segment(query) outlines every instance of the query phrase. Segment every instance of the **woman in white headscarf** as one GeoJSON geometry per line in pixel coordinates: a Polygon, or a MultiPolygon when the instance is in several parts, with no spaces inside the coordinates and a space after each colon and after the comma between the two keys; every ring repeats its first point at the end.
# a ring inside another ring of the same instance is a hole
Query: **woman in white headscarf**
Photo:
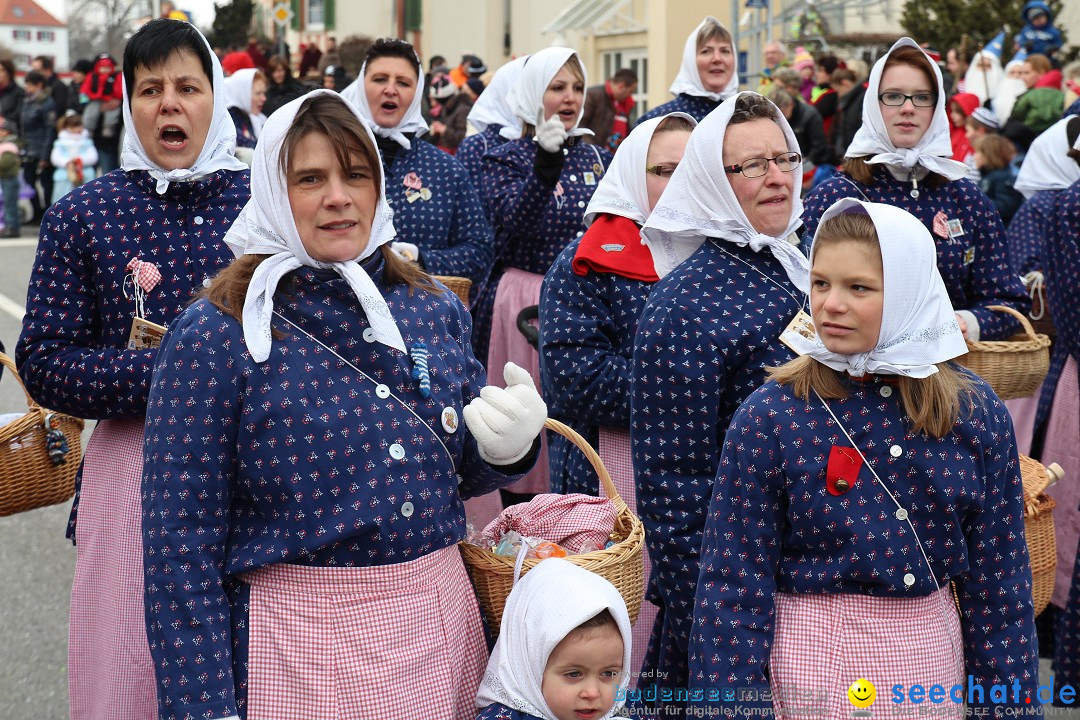
{"type": "Polygon", "coordinates": [[[505,369],[508,388],[484,387],[486,372],[470,351],[468,314],[458,298],[388,248],[395,232],[374,137],[354,108],[330,90],[317,90],[284,106],[268,119],[253,160],[251,200],[224,239],[239,257],[171,327],[157,364],[148,406],[142,532],[146,546],[147,623],[162,706],[178,717],[316,718],[470,718],[487,654],[479,609],[456,545],[466,532],[462,498],[507,483],[536,460],[545,408],[527,373],[510,364],[505,369]]]}
{"type": "MultiPolygon", "coordinates": [[[[629,446],[630,372],[638,317],[657,278],[649,251],[640,241],[640,230],[678,165],[696,121],[682,112],[640,123],[624,140],[586,210],[585,219],[589,227],[583,237],[569,244],[546,274],[541,290],[539,347],[542,391],[553,417],[571,425],[597,449],[621,496],[634,508],[636,498],[629,446]]],[[[553,492],[598,494],[598,482],[582,453],[562,437],[551,437],[548,444],[553,492]]],[[[631,685],[635,682],[655,616],[655,605],[645,603],[635,625],[631,685]]]]}
{"type": "MultiPolygon", "coordinates": [[[[252,150],[255,146],[266,118],[262,111],[266,101],[267,77],[262,71],[254,68],[245,68],[237,71],[224,81],[226,105],[235,127],[237,149],[252,150]]],[[[250,167],[251,152],[237,152],[250,167]]]]}
{"type": "Polygon", "coordinates": [[[683,112],[700,121],[723,101],[737,92],[739,83],[736,57],[731,34],[715,17],[707,16],[686,39],[680,69],[669,91],[676,97],[670,101],[654,108],[640,118],[639,122],[676,112],[683,112]]]}
{"type": "Polygon", "coordinates": [[[524,55],[505,64],[497,70],[486,88],[476,101],[468,115],[467,122],[478,131],[463,140],[458,147],[455,157],[469,172],[475,186],[481,188],[482,159],[486,152],[509,141],[499,133],[503,127],[519,127],[522,123],[514,114],[507,101],[507,97],[530,56],[524,55]]]}
{"type": "Polygon", "coordinates": [[[429,129],[421,112],[425,82],[420,63],[412,44],[393,38],[380,38],[368,50],[358,79],[340,93],[358,109],[368,126],[374,131],[382,159],[388,201],[394,212],[395,227],[406,241],[394,243],[394,248],[432,274],[465,277],[472,281],[471,297],[475,299],[490,270],[494,254],[492,229],[486,219],[479,196],[464,168],[450,155],[419,139],[429,129]]]}
{"type": "MultiPolygon", "coordinates": [[[[538,304],[543,277],[561,251],[584,232],[583,214],[612,158],[605,148],[581,142],[581,136],[592,132],[578,125],[584,110],[585,70],[575,50],[563,47],[549,47],[530,56],[507,100],[520,124],[503,126],[501,133],[509,141],[489,152],[483,159],[482,191],[489,205],[496,238],[496,262],[487,285],[475,308],[474,346],[480,358],[486,358],[490,368],[511,360],[529,369],[539,384],[539,364],[537,352],[518,331],[516,321],[521,309],[538,304]]],[[[530,476],[509,491],[524,494],[549,492],[546,456],[530,476]]]]}
{"type": "Polygon", "coordinates": [[[1019,324],[1010,315],[989,310],[988,306],[1005,305],[1026,313],[1030,304],[1023,286],[1010,264],[1003,224],[993,202],[967,177],[968,166],[951,159],[953,152],[940,70],[910,38],[901,38],[872,68],[862,112],[863,123],[846,153],[843,172],[816,186],[806,198],[803,218],[811,234],[825,209],[844,196],[893,205],[914,214],[938,240],[938,264],[964,334],[969,341],[1002,339],[1019,330],[1019,324]]]}
{"type": "Polygon", "coordinates": [[[125,49],[123,114],[127,130],[120,169],[78,187],[47,210],[28,292],[27,310],[16,355],[28,391],[44,406],[98,422],[86,450],[70,532],[78,548],[71,607],[68,673],[71,717],[144,720],[157,715],[153,667],[146,641],[143,607],[142,545],[139,516],[144,417],[160,331],[177,317],[193,295],[232,259],[221,239],[248,197],[247,168],[231,154],[236,137],[225,105],[221,67],[204,37],[187,22],[164,19],[151,21],[132,36],[125,49]],[[139,317],[157,328],[144,331],[139,317]]]}
{"type": "Polygon", "coordinates": [[[729,685],[749,689],[746,709],[762,708],[777,716],[843,717],[874,702],[872,683],[878,690],[873,716],[900,717],[917,712],[930,686],[946,688],[936,702],[945,717],[964,718],[965,708],[1022,710],[1036,702],[1039,670],[1030,567],[1024,535],[1023,490],[1009,414],[987,383],[951,361],[968,351],[936,263],[935,241],[914,215],[888,205],[843,198],[824,212],[812,247],[810,277],[805,283],[815,329],[790,330],[782,338],[803,356],[770,371],[770,379],[739,407],[726,434],[703,540],[690,647],[691,686],[729,685]],[[995,685],[1011,688],[1006,699],[967,693],[969,688],[995,685]]]}
{"type": "Polygon", "coordinates": [[[794,233],[800,224],[801,155],[791,127],[775,105],[756,93],[742,92],[724,102],[695,128],[669,184],[645,222],[642,233],[660,280],[653,286],[638,323],[631,370],[630,431],[638,510],[645,526],[652,567],[647,598],[660,608],[643,669],[673,691],[687,687],[687,652],[700,542],[723,434],[737,405],[765,379],[765,368],[785,363],[793,355],[777,338],[803,304],[793,284],[806,273],[806,262],[794,233]]]}
{"type": "Polygon", "coordinates": [[[506,601],[499,634],[476,700],[480,720],[607,720],[623,707],[630,674],[627,670],[631,654],[630,622],[624,600],[610,581],[560,558],[552,558],[537,565],[516,583],[506,601]]]}

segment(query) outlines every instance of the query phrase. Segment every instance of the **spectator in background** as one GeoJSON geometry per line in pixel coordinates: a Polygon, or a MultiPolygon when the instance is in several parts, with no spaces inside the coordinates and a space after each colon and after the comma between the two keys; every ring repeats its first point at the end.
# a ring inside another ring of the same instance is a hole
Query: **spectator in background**
{"type": "Polygon", "coordinates": [[[322,88],[334,90],[339,93],[353,81],[347,74],[345,67],[341,65],[328,65],[323,69],[322,84],[322,88]]]}
{"type": "Polygon", "coordinates": [[[87,104],[83,112],[84,127],[93,138],[99,154],[100,174],[105,174],[119,167],[119,151],[120,129],[122,122],[122,112],[121,103],[123,90],[120,72],[116,68],[115,60],[103,53],[96,61],[93,70],[84,81],[81,94],[87,97],[87,104]]]}
{"type": "Polygon", "coordinates": [[[325,75],[327,66],[341,66],[341,60],[337,46],[335,37],[330,35],[327,39],[327,48],[320,58],[318,66],[319,72],[325,75]]]}
{"type": "Polygon", "coordinates": [[[997,134],[989,134],[977,138],[974,144],[974,162],[980,174],[979,185],[981,190],[992,200],[1000,215],[1003,223],[1008,224],[1024,201],[1024,196],[1014,189],[1016,177],[1010,163],[1017,151],[1009,140],[997,134]]]}
{"type": "Polygon", "coordinates": [[[41,74],[45,79],[45,85],[50,91],[58,116],[64,115],[71,105],[68,87],[54,71],[54,61],[51,56],[39,55],[31,60],[31,69],[41,74]]]}
{"type": "Polygon", "coordinates": [[[18,125],[14,120],[0,117],[0,190],[3,196],[3,215],[4,227],[3,238],[19,238],[21,219],[18,205],[19,197],[19,176],[21,168],[21,149],[17,134],[18,125]]]}
{"type": "Polygon", "coordinates": [[[1029,55],[1021,67],[1021,75],[1028,89],[1018,97],[1002,133],[1016,144],[1021,151],[1025,152],[1035,137],[1055,123],[1062,115],[1064,108],[1064,93],[1059,89],[1061,84],[1061,72],[1052,68],[1049,59],[1043,55],[1029,55]]]}
{"type": "Polygon", "coordinates": [[[251,58],[256,69],[263,70],[266,66],[266,57],[256,36],[250,35],[249,42],[246,51],[251,58]]]}
{"type": "Polygon", "coordinates": [[[802,76],[798,71],[790,67],[784,67],[778,69],[773,76],[773,86],[782,88],[788,92],[792,97],[801,98],[802,76]]]}
{"type": "Polygon", "coordinates": [[[1053,59],[1056,52],[1062,45],[1062,37],[1060,32],[1053,24],[1053,18],[1051,9],[1047,3],[1036,0],[1025,4],[1022,10],[1021,19],[1026,23],[1015,38],[1015,49],[1018,51],[1022,49],[1029,53],[1041,54],[1053,59]]]}
{"type": "Polygon", "coordinates": [[[24,156],[23,173],[25,181],[33,191],[31,198],[33,209],[32,224],[41,224],[52,190],[51,166],[49,158],[56,135],[57,115],[50,91],[42,74],[31,70],[25,77],[26,99],[23,105],[21,117],[22,136],[24,141],[24,156]],[[44,203],[36,188],[39,178],[44,192],[44,203]]]}
{"type": "Polygon", "coordinates": [[[833,87],[839,95],[837,112],[834,122],[834,145],[835,159],[843,158],[856,133],[862,124],[862,109],[863,101],[866,91],[866,84],[857,80],[855,73],[848,69],[841,69],[833,73],[833,87]]]}
{"type": "Polygon", "coordinates": [[[322,56],[322,52],[319,48],[314,39],[309,37],[307,45],[302,50],[301,59],[299,69],[299,75],[301,79],[306,78],[311,71],[319,71],[319,64],[322,56]]]}
{"type": "Polygon", "coordinates": [[[234,50],[227,53],[221,60],[222,67],[225,77],[231,76],[239,70],[244,69],[254,68],[255,64],[251,57],[247,52],[240,50],[234,50]]]}
{"type": "Polygon", "coordinates": [[[597,85],[588,89],[585,96],[584,111],[581,126],[591,129],[595,133],[591,136],[585,136],[585,142],[604,145],[613,152],[629,132],[630,116],[634,106],[633,93],[637,90],[638,80],[636,72],[629,68],[621,68],[602,85],[597,85]]]}
{"type": "Polygon", "coordinates": [[[83,127],[81,116],[73,110],[69,110],[57,122],[58,133],[50,154],[50,162],[54,169],[50,204],[55,202],[75,188],[96,177],[95,168],[98,162],[98,154],[92,140],[83,127]]]}
{"type": "Polygon", "coordinates": [[[17,123],[21,122],[21,111],[25,96],[25,91],[16,81],[16,73],[14,65],[10,59],[0,59],[0,115],[17,123]]]}
{"type": "Polygon", "coordinates": [[[966,133],[966,137],[970,145],[974,148],[975,142],[978,138],[990,134],[997,134],[1000,129],[1000,124],[997,118],[992,111],[982,107],[977,107],[967,118],[965,123],[966,133]]]}
{"type": "Polygon", "coordinates": [[[1080,114],[1080,61],[1074,61],[1065,66],[1063,70],[1063,77],[1065,96],[1065,101],[1066,109],[1063,116],[1080,114]]]}
{"type": "Polygon", "coordinates": [[[424,120],[430,124],[434,118],[431,112],[432,106],[430,99],[430,89],[434,88],[438,78],[442,76],[448,76],[449,72],[449,68],[444,57],[440,55],[434,55],[429,62],[429,68],[424,77],[424,87],[429,89],[429,93],[425,93],[422,99],[421,108],[421,113],[424,120]]]}
{"type": "Polygon", "coordinates": [[[971,53],[959,47],[949,48],[946,54],[946,66],[949,74],[953,79],[951,85],[946,86],[946,91],[950,96],[957,93],[968,92],[966,85],[966,77],[971,61],[971,53]]]}
{"type": "MultiPolygon", "coordinates": [[[[816,165],[830,164],[832,153],[827,145],[821,117],[812,106],[799,101],[786,90],[780,87],[774,87],[766,96],[780,109],[794,133],[804,160],[816,165]]],[[[804,167],[804,174],[809,181],[810,175],[804,167]]]]}
{"type": "Polygon", "coordinates": [[[980,51],[974,55],[965,76],[964,91],[978,95],[981,105],[997,97],[998,88],[1003,76],[1003,71],[998,57],[990,52],[980,51]]]}
{"type": "Polygon", "coordinates": [[[979,105],[977,96],[970,93],[958,93],[950,97],[947,101],[950,125],[950,139],[953,150],[952,159],[969,165],[969,167],[974,167],[970,160],[975,150],[967,138],[967,119],[979,105]]]}
{"type": "Polygon", "coordinates": [[[72,68],[72,78],[68,88],[69,94],[69,109],[72,109],[81,114],[85,108],[87,103],[87,99],[82,93],[82,85],[89,73],[93,71],[93,62],[87,59],[79,59],[72,68]]]}
{"type": "Polygon", "coordinates": [[[263,113],[268,117],[276,110],[290,101],[307,93],[309,88],[293,77],[287,61],[281,57],[274,55],[267,61],[268,75],[268,83],[266,93],[266,102],[263,108],[263,113]]]}
{"type": "Polygon", "coordinates": [[[778,42],[771,42],[765,45],[763,53],[764,63],[764,67],[761,74],[761,79],[758,92],[761,94],[765,94],[772,84],[774,74],[777,69],[786,65],[786,57],[782,45],[778,42]]]}
{"type": "Polygon", "coordinates": [[[812,94],[815,84],[815,62],[813,56],[803,47],[801,46],[796,48],[793,64],[793,68],[800,73],[800,78],[799,93],[805,102],[811,102],[812,94]]]}
{"type": "Polygon", "coordinates": [[[449,98],[445,104],[441,119],[432,123],[430,132],[437,137],[437,146],[451,154],[456,154],[457,149],[465,137],[467,130],[467,118],[480,94],[484,91],[484,84],[479,78],[471,77],[458,93],[449,98]]]}

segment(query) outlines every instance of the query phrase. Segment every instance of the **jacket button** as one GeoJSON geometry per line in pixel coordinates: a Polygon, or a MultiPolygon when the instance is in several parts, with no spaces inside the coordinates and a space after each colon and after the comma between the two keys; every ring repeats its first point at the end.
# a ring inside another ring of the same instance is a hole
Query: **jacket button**
{"type": "Polygon", "coordinates": [[[202,225],[204,222],[204,218],[201,216],[195,216],[193,220],[194,224],[197,225],[202,225]]]}
{"type": "Polygon", "coordinates": [[[362,336],[364,341],[371,343],[375,342],[375,333],[373,329],[369,327],[363,331],[362,336]]]}
{"type": "Polygon", "coordinates": [[[382,399],[388,398],[390,394],[390,390],[388,386],[384,384],[379,384],[376,388],[376,396],[382,399]]]}
{"type": "Polygon", "coordinates": [[[893,390],[889,385],[885,385],[880,388],[879,393],[882,397],[887,398],[893,394],[893,390]]]}
{"type": "Polygon", "coordinates": [[[912,587],[915,583],[915,576],[910,573],[906,573],[903,578],[903,582],[906,587],[912,587]]]}
{"type": "Polygon", "coordinates": [[[898,445],[893,445],[890,449],[890,455],[895,458],[900,457],[903,453],[903,449],[898,445]]]}
{"type": "Polygon", "coordinates": [[[895,517],[899,520],[903,521],[908,519],[908,511],[902,508],[898,508],[895,513],[895,517]]]}
{"type": "Polygon", "coordinates": [[[410,502],[405,502],[401,507],[401,513],[405,518],[411,517],[414,511],[414,505],[410,502]]]}
{"type": "Polygon", "coordinates": [[[389,453],[392,458],[400,460],[405,457],[405,450],[401,444],[396,443],[389,446],[389,453]]]}

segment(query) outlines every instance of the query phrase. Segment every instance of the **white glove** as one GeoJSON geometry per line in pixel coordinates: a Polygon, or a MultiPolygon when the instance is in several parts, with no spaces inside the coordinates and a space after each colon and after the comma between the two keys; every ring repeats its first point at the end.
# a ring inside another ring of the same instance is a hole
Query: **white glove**
{"type": "Polygon", "coordinates": [[[535,130],[536,139],[541,148],[550,153],[558,152],[567,138],[567,132],[559,115],[556,114],[546,120],[543,119],[543,109],[537,115],[537,124],[535,130]]]}
{"type": "Polygon", "coordinates": [[[391,250],[400,258],[408,262],[414,262],[418,261],[420,254],[418,247],[414,244],[405,242],[395,242],[390,243],[391,250]]]}
{"type": "Polygon", "coordinates": [[[481,458],[492,465],[504,466],[514,464],[525,457],[542,429],[547,416],[546,405],[537,391],[529,372],[509,361],[504,368],[505,389],[490,385],[483,387],[480,392],[463,411],[465,423],[476,441],[481,458]]]}

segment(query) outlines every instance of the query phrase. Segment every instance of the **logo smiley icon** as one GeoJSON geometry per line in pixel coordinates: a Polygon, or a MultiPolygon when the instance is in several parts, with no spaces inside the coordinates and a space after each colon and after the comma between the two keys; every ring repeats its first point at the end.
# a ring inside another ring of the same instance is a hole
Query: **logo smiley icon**
{"type": "Polygon", "coordinates": [[[873,684],[865,679],[861,678],[852,683],[848,690],[848,697],[851,704],[857,708],[864,709],[873,704],[876,698],[876,690],[873,684]]]}

